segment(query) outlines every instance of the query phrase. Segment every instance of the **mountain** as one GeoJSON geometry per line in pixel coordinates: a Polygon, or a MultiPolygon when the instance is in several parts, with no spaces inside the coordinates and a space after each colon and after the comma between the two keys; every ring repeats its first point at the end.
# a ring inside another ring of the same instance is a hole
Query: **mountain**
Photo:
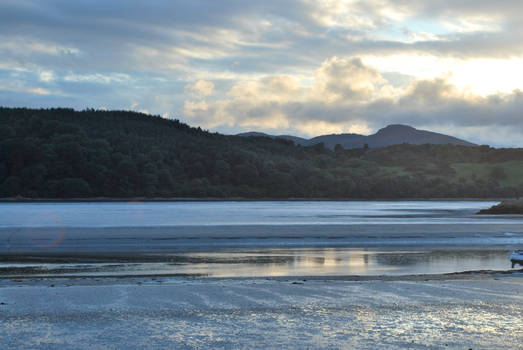
{"type": "Polygon", "coordinates": [[[316,137],[309,140],[310,144],[315,144],[323,142],[326,148],[334,149],[335,145],[339,144],[345,149],[362,148],[367,142],[367,136],[356,134],[330,134],[316,137]]]}
{"type": "Polygon", "coordinates": [[[381,129],[376,133],[368,136],[357,134],[332,134],[319,136],[309,139],[286,135],[275,136],[256,132],[250,132],[239,134],[237,136],[258,136],[274,138],[282,138],[293,141],[296,145],[309,146],[323,142],[329,149],[334,149],[335,145],[339,144],[345,149],[362,148],[366,143],[370,148],[384,147],[392,145],[405,143],[412,144],[449,144],[465,146],[476,146],[476,144],[450,136],[434,132],[423,130],[419,130],[408,125],[394,124],[381,129]]]}
{"type": "Polygon", "coordinates": [[[265,133],[260,132],[256,132],[252,131],[254,132],[248,132],[237,134],[237,136],[248,137],[266,137],[272,138],[276,137],[265,133]]]}
{"type": "Polygon", "coordinates": [[[446,135],[429,131],[415,129],[411,126],[396,124],[394,125],[390,125],[380,130],[375,134],[368,136],[367,139],[370,147],[383,147],[395,144],[407,143],[412,144],[451,144],[465,146],[477,146],[470,142],[446,135]]]}

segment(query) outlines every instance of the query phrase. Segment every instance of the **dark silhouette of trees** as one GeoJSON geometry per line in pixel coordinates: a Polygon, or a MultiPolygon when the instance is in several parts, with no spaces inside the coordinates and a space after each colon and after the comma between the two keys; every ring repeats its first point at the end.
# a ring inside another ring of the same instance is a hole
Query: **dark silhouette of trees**
{"type": "Polygon", "coordinates": [[[383,148],[344,149],[338,144],[333,152],[320,143],[310,147],[296,146],[292,141],[262,137],[243,137],[222,135],[191,127],[177,120],[169,120],[136,112],[59,109],[0,108],[0,197],[59,198],[84,197],[171,197],[328,198],[491,197],[519,196],[523,191],[523,186],[508,180],[518,178],[514,173],[523,174],[523,149],[495,149],[487,146],[473,147],[449,145],[395,145],[383,148]]]}

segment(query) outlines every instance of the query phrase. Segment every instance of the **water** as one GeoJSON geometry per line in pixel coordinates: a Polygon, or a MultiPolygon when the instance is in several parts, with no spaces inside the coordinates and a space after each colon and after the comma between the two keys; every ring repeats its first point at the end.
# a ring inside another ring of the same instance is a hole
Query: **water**
{"type": "Polygon", "coordinates": [[[511,266],[507,258],[508,252],[503,250],[410,250],[388,250],[341,248],[301,248],[293,247],[284,249],[238,249],[213,252],[194,252],[163,255],[155,260],[148,257],[148,263],[140,260],[132,261],[85,263],[65,263],[61,262],[45,263],[18,263],[0,264],[0,277],[37,276],[123,276],[194,276],[217,277],[257,277],[294,276],[393,275],[428,274],[449,273],[482,269],[495,270],[506,270],[511,266]]]}
{"type": "Polygon", "coordinates": [[[523,216],[475,216],[478,210],[490,207],[495,202],[465,201],[358,202],[149,202],[87,203],[0,203],[0,262],[0,276],[94,275],[101,276],[136,275],[189,275],[214,277],[344,275],[386,275],[447,273],[471,270],[505,270],[509,268],[508,251],[523,247],[523,216]]]}
{"type": "Polygon", "coordinates": [[[362,224],[426,224],[449,223],[459,224],[482,223],[513,223],[514,219],[507,217],[477,216],[473,214],[479,210],[490,207],[498,202],[466,201],[406,201],[376,202],[364,201],[342,202],[336,201],[306,202],[171,202],[133,202],[51,203],[0,203],[0,227],[14,228],[21,227],[119,227],[123,226],[138,227],[179,226],[202,225],[290,225],[302,224],[313,225],[362,224]]]}

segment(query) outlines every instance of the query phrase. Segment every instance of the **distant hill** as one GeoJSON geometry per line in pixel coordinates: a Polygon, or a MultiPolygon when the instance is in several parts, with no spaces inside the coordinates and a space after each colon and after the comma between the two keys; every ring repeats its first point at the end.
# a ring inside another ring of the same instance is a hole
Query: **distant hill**
{"type": "Polygon", "coordinates": [[[392,145],[405,143],[418,145],[425,144],[448,144],[466,146],[476,146],[476,144],[450,136],[434,132],[423,130],[419,130],[408,125],[394,124],[381,129],[377,133],[368,136],[357,134],[336,134],[324,135],[308,139],[286,135],[281,135],[275,136],[257,132],[249,132],[238,134],[238,136],[252,136],[276,138],[281,138],[293,141],[296,145],[309,146],[323,142],[326,148],[334,149],[335,145],[339,144],[345,149],[362,148],[366,143],[370,148],[384,147],[392,145]]]}

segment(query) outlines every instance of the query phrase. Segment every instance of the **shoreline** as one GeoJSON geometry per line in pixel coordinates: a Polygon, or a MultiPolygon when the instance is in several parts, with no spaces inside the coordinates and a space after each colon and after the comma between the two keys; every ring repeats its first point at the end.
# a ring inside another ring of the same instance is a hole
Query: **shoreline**
{"type": "Polygon", "coordinates": [[[500,278],[514,278],[523,280],[523,268],[518,269],[500,270],[475,270],[459,272],[430,274],[386,275],[305,275],[273,276],[221,277],[207,276],[200,274],[140,274],[118,275],[44,275],[0,275],[0,288],[10,285],[46,285],[52,281],[66,281],[68,285],[87,285],[100,284],[107,285],[151,282],[164,283],[186,281],[229,282],[236,281],[256,281],[291,282],[295,284],[302,284],[308,281],[339,282],[366,282],[370,281],[397,282],[405,281],[414,282],[443,281],[463,281],[496,280],[500,278]]]}
{"type": "Polygon", "coordinates": [[[450,202],[471,201],[477,202],[500,201],[509,199],[503,197],[483,198],[469,198],[465,197],[455,198],[426,198],[422,197],[404,198],[310,198],[245,198],[241,197],[221,198],[205,197],[201,198],[195,197],[150,198],[140,197],[132,197],[128,198],[122,197],[118,198],[100,197],[78,198],[35,198],[13,197],[0,198],[0,203],[79,203],[90,202],[94,203],[147,202],[358,202],[362,201],[369,202],[395,202],[410,201],[431,202],[446,201],[450,202]]]}

